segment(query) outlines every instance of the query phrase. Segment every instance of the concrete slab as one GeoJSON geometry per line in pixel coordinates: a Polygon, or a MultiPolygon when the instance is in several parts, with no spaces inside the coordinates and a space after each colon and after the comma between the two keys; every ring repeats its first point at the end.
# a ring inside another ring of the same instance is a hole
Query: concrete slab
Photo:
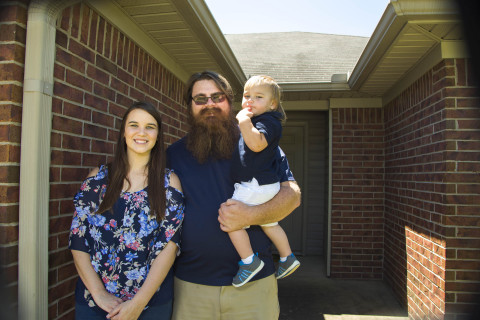
{"type": "Polygon", "coordinates": [[[280,320],[399,320],[408,320],[407,312],[396,299],[391,289],[385,282],[376,280],[349,280],[331,279],[326,277],[325,262],[321,257],[314,256],[299,257],[301,264],[300,268],[290,276],[278,281],[280,308],[280,320]]]}

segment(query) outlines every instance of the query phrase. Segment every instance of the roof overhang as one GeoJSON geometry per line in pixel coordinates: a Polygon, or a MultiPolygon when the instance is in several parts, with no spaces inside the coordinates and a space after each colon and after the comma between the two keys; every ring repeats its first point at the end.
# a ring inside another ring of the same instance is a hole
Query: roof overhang
{"type": "Polygon", "coordinates": [[[212,70],[220,73],[228,79],[235,91],[242,90],[246,77],[220,29],[204,1],[199,0],[88,0],[86,1],[107,20],[117,27],[131,39],[143,47],[155,58],[181,80],[185,83],[191,74],[205,70],[212,70]]]}
{"type": "Polygon", "coordinates": [[[446,0],[391,0],[351,75],[348,82],[352,90],[362,92],[372,96],[383,97],[384,104],[444,58],[464,58],[468,56],[463,37],[460,17],[454,1],[446,0]]]}

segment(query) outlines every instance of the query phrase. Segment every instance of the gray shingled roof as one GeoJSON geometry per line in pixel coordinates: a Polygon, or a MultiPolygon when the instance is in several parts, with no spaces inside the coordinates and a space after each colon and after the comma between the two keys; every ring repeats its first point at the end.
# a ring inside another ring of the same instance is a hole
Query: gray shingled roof
{"type": "Polygon", "coordinates": [[[332,74],[345,73],[352,71],[367,43],[370,38],[364,37],[303,32],[280,32],[275,33],[229,34],[224,35],[228,42],[247,77],[258,74],[266,74],[275,78],[278,83],[293,82],[330,82],[332,74]]]}

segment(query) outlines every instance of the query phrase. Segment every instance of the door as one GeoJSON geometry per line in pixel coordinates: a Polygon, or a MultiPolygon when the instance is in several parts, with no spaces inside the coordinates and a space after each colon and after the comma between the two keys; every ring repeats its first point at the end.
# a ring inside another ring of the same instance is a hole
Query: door
{"type": "MultiPolygon", "coordinates": [[[[286,126],[283,129],[282,137],[280,141],[280,146],[287,156],[288,162],[295,179],[302,191],[302,198],[305,194],[303,194],[305,182],[304,176],[305,164],[305,151],[307,124],[300,122],[287,122],[286,126]]],[[[305,234],[304,230],[305,218],[303,200],[302,204],[288,216],[280,222],[280,224],[287,234],[292,251],[296,254],[305,255],[305,234]]]]}

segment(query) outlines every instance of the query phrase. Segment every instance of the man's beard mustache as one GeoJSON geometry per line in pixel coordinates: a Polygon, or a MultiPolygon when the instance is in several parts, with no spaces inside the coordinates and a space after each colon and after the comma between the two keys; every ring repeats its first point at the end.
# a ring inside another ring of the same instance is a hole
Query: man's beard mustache
{"type": "Polygon", "coordinates": [[[239,131],[236,118],[231,110],[228,115],[225,115],[220,108],[214,107],[202,109],[196,117],[190,111],[188,115],[188,122],[190,130],[186,140],[186,148],[190,151],[200,164],[204,163],[210,158],[217,159],[230,159],[238,141],[239,135],[239,131]],[[206,114],[213,114],[214,116],[206,116],[206,114]]]}

